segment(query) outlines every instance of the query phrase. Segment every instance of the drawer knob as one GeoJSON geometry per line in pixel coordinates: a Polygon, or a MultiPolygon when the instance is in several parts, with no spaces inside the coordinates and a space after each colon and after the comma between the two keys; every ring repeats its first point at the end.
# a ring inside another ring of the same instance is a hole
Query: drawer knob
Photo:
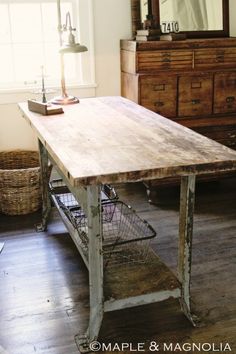
{"type": "Polygon", "coordinates": [[[202,85],[201,82],[192,82],[191,84],[191,88],[196,89],[194,88],[198,89],[196,88],[201,88],[202,85]]]}
{"type": "Polygon", "coordinates": [[[169,62],[167,63],[171,62],[171,59],[169,58],[164,58],[163,57],[162,62],[169,62]]]}
{"type": "Polygon", "coordinates": [[[167,53],[162,53],[162,56],[165,57],[170,57],[171,55],[171,53],[169,53],[165,52],[167,53]]]}
{"type": "Polygon", "coordinates": [[[226,101],[227,103],[231,103],[235,101],[235,97],[233,96],[228,96],[227,98],[226,96],[226,101]]]}
{"type": "Polygon", "coordinates": [[[216,62],[224,62],[224,55],[217,55],[216,58],[216,62]]]}
{"type": "Polygon", "coordinates": [[[160,84],[158,85],[153,85],[153,90],[156,91],[164,91],[165,89],[165,84],[160,84]]]}
{"type": "Polygon", "coordinates": [[[192,101],[192,105],[196,105],[201,103],[201,100],[199,99],[193,99],[192,101]]]}
{"type": "Polygon", "coordinates": [[[161,107],[164,106],[164,102],[161,101],[157,101],[153,104],[157,107],[161,107]]]}

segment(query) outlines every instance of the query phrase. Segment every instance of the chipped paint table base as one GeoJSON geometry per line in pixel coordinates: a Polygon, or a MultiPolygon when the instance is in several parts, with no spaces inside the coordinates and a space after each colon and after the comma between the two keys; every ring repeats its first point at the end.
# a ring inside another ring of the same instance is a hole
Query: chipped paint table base
{"type": "Polygon", "coordinates": [[[43,207],[43,221],[41,227],[45,229],[50,210],[48,187],[48,159],[54,165],[75,198],[81,205],[87,217],[88,225],[88,251],[85,255],[78,233],[54,199],[64,222],[88,269],[89,275],[90,311],[88,330],[85,334],[76,336],[75,340],[81,352],[90,352],[89,344],[98,338],[104,312],[165,300],[171,297],[180,299],[182,309],[193,325],[195,324],[191,309],[190,289],[194,206],[195,194],[195,176],[236,170],[236,152],[140,106],[126,99],[119,97],[83,98],[78,105],[64,107],[64,115],[44,116],[29,111],[26,103],[19,104],[20,110],[38,137],[40,154],[42,183],[43,207]],[[101,184],[131,183],[172,177],[181,178],[178,259],[178,280],[150,249],[148,257],[153,261],[146,264],[135,264],[125,268],[121,265],[115,270],[105,266],[103,256],[101,209],[101,184]]]}

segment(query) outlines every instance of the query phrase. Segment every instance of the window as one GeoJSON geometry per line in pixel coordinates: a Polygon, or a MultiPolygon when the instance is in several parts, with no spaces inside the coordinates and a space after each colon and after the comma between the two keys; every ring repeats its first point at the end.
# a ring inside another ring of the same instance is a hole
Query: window
{"type": "MultiPolygon", "coordinates": [[[[59,38],[57,30],[57,4],[56,0],[1,0],[0,5],[0,51],[1,55],[0,59],[1,63],[0,68],[0,89],[15,88],[30,88],[40,86],[41,80],[41,68],[43,65],[46,78],[46,86],[60,86],[60,59],[58,51],[59,47],[59,38]]],[[[91,59],[92,50],[87,33],[82,40],[81,38],[80,23],[79,19],[83,16],[89,14],[88,3],[86,4],[85,0],[61,0],[62,24],[64,24],[66,11],[70,11],[72,18],[72,24],[77,30],[75,33],[78,41],[87,46],[88,46],[90,53],[74,54],[69,54],[64,56],[65,60],[66,82],[70,85],[92,84],[93,80],[93,63],[91,59]],[[81,56],[87,56],[85,61],[81,56]],[[85,42],[81,42],[84,38],[85,42]]]]}

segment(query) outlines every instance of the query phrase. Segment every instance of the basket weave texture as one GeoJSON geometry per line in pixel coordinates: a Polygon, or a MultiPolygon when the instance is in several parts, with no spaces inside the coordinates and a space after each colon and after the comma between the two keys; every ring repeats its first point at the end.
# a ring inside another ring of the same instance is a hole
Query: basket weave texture
{"type": "Polygon", "coordinates": [[[21,215],[31,213],[37,210],[41,207],[41,197],[40,176],[39,157],[37,151],[14,150],[16,151],[6,151],[0,152],[0,212],[9,215],[21,215]]]}

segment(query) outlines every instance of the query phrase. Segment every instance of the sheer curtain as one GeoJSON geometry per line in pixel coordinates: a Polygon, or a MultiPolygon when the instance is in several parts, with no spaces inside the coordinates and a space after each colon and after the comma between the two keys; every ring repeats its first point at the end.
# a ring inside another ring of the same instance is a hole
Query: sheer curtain
{"type": "Polygon", "coordinates": [[[181,29],[184,30],[207,30],[208,28],[207,10],[206,5],[206,0],[176,0],[172,2],[174,3],[172,4],[177,8],[173,11],[179,14],[179,24],[181,29]]]}
{"type": "Polygon", "coordinates": [[[207,30],[208,28],[207,3],[207,0],[161,0],[161,17],[162,21],[178,21],[180,26],[180,30],[184,31],[191,30],[207,30]],[[178,16],[174,15],[178,13],[178,16]]]}
{"type": "Polygon", "coordinates": [[[223,30],[223,14],[222,1],[220,0],[207,0],[206,5],[207,5],[208,21],[208,29],[211,30],[223,30]]]}

